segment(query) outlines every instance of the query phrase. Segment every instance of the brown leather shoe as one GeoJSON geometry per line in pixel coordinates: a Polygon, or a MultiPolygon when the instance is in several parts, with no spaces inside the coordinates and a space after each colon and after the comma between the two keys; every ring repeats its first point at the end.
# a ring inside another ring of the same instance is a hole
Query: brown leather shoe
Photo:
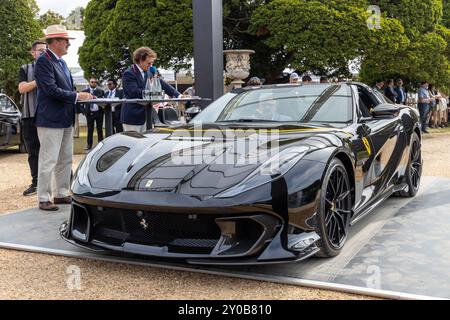
{"type": "Polygon", "coordinates": [[[66,196],[68,197],[58,198],[54,198],[54,204],[70,204],[72,203],[72,199],[71,196],[66,196]]]}
{"type": "Polygon", "coordinates": [[[39,202],[39,209],[47,211],[57,211],[59,209],[56,205],[49,201],[45,202],[39,202]]]}

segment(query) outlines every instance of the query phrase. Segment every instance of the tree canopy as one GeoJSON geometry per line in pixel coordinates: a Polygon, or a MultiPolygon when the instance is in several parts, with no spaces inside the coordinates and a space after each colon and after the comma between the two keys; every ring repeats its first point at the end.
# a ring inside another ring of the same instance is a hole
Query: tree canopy
{"type": "Polygon", "coordinates": [[[192,58],[193,46],[191,0],[181,0],[176,2],[157,0],[149,0],[144,7],[141,1],[131,0],[91,0],[88,5],[85,14],[85,31],[86,39],[84,45],[80,49],[80,64],[86,73],[94,75],[102,79],[112,76],[120,76],[124,69],[132,63],[132,54],[134,50],[142,46],[149,46],[158,53],[157,64],[162,67],[171,67],[177,69],[190,66],[189,62],[192,58]]]}
{"type": "Polygon", "coordinates": [[[43,36],[43,34],[37,20],[35,20],[36,12],[33,12],[31,4],[36,2],[28,0],[2,0],[2,4],[0,7],[0,21],[2,21],[2,28],[0,28],[0,88],[4,90],[9,95],[17,98],[17,81],[20,65],[31,62],[32,58],[29,52],[32,42],[43,36]]]}
{"type": "MultiPolygon", "coordinates": [[[[349,63],[360,67],[360,80],[371,82],[380,77],[401,77],[416,83],[425,79],[447,88],[450,77],[448,40],[450,20],[444,13],[450,11],[449,0],[243,0],[223,0],[224,49],[252,49],[257,52],[251,57],[251,74],[267,78],[269,82],[274,81],[286,67],[328,76],[349,75],[349,63]],[[381,10],[379,25],[369,28],[368,22],[372,14],[368,9],[370,5],[378,5],[381,10]]],[[[158,54],[157,65],[177,69],[188,66],[193,54],[192,13],[191,0],[170,1],[166,0],[149,0],[144,7],[139,0],[90,0],[85,12],[85,24],[86,40],[80,51],[80,63],[86,73],[103,78],[120,75],[126,67],[132,63],[131,54],[139,46],[151,46],[158,54]]]]}
{"type": "Polygon", "coordinates": [[[443,10],[442,25],[448,28],[450,28],[450,0],[443,0],[443,10]]]}
{"type": "Polygon", "coordinates": [[[61,15],[51,10],[48,10],[47,12],[39,16],[38,20],[42,29],[46,29],[49,25],[60,24],[66,19],[61,15]]]}
{"type": "Polygon", "coordinates": [[[390,17],[397,20],[403,27],[410,44],[392,53],[388,51],[382,56],[375,51],[366,56],[361,69],[361,79],[367,82],[373,82],[376,78],[385,77],[400,77],[414,84],[424,81],[430,81],[448,92],[450,88],[450,63],[448,30],[440,24],[443,20],[443,0],[376,0],[370,2],[380,6],[384,17],[390,17]]]}

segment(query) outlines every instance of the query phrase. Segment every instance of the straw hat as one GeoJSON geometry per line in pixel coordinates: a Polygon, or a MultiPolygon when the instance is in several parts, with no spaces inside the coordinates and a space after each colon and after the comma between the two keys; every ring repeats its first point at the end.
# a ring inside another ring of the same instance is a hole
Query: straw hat
{"type": "Polygon", "coordinates": [[[76,38],[70,37],[69,36],[68,31],[64,25],[49,25],[45,31],[45,35],[46,33],[45,39],[55,38],[74,39],[76,38]]]}

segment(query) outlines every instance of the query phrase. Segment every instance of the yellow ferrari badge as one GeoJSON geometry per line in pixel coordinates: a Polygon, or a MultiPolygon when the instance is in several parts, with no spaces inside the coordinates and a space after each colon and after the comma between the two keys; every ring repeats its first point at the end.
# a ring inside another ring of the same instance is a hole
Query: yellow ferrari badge
{"type": "Polygon", "coordinates": [[[370,157],[371,153],[371,148],[369,140],[365,137],[362,138],[362,139],[365,147],[370,157]]]}

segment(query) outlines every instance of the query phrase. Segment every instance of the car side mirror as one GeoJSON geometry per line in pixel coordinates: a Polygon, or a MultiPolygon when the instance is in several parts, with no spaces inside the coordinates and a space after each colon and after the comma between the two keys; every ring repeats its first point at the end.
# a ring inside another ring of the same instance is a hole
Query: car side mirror
{"type": "Polygon", "coordinates": [[[191,120],[203,110],[201,108],[197,106],[193,106],[185,110],[186,121],[190,121],[191,120]]]}
{"type": "Polygon", "coordinates": [[[388,103],[384,104],[380,104],[375,107],[371,110],[372,117],[375,119],[381,119],[392,118],[396,117],[399,113],[400,108],[392,104],[386,104],[388,103]]]}

